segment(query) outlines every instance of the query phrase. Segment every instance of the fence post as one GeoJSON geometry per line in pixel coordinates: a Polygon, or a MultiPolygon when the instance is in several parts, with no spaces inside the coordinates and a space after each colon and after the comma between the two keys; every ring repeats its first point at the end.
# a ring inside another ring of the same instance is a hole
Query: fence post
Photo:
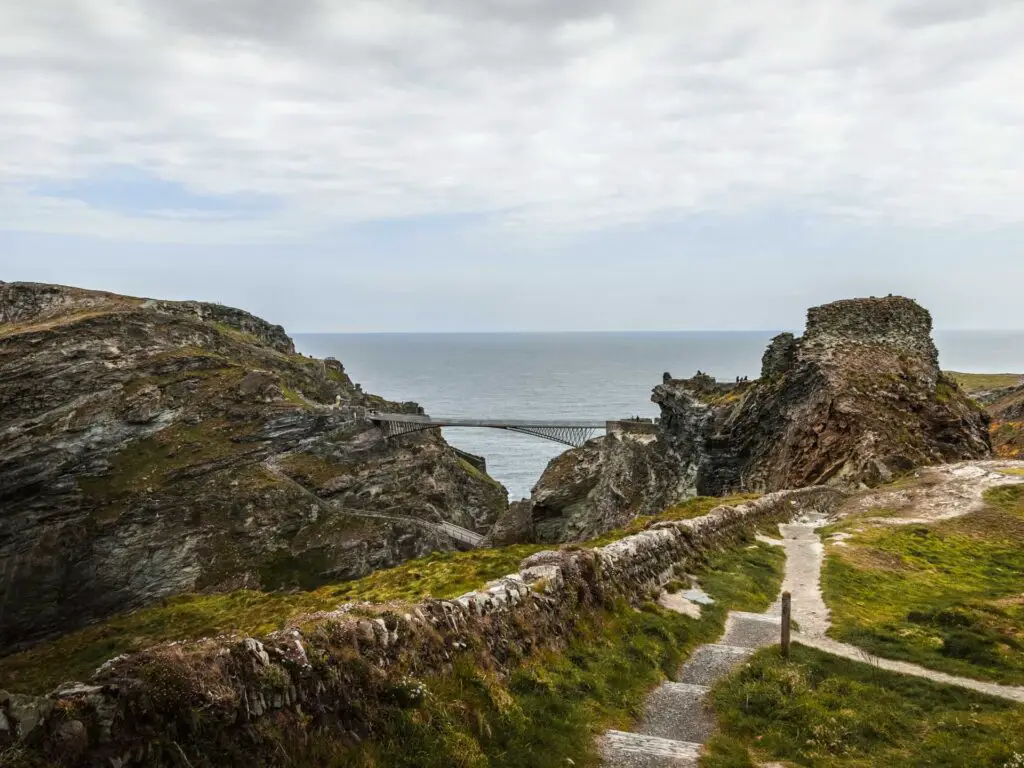
{"type": "Polygon", "coordinates": [[[781,633],[781,649],[782,657],[788,659],[790,652],[791,624],[791,593],[787,591],[782,593],[782,610],[781,633]]]}

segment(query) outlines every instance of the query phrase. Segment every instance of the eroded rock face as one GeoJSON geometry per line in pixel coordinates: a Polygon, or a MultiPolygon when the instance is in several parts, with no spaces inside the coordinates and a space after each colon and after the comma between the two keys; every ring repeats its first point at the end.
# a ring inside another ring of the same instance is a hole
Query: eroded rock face
{"type": "Polygon", "coordinates": [[[758,492],[825,484],[853,487],[882,483],[915,466],[985,457],[991,453],[985,413],[940,373],[929,312],[907,298],[845,300],[809,310],[806,333],[800,338],[785,333],[773,340],[764,356],[762,376],[758,381],[721,384],[705,373],[683,381],[666,375],[651,397],[662,408],[656,440],[642,444],[605,437],[555,459],[535,487],[531,500],[536,539],[568,541],[598,534],[639,514],[653,513],[693,495],[720,495],[743,491],[758,492]]]}
{"type": "Polygon", "coordinates": [[[7,649],[184,591],[303,586],[355,577],[452,544],[450,540],[413,521],[366,515],[387,515],[431,521],[446,520],[483,533],[508,502],[505,489],[479,472],[471,472],[437,433],[425,432],[386,442],[365,415],[370,408],[405,409],[359,391],[338,363],[299,356],[284,330],[239,310],[204,303],[152,301],[51,285],[0,284],[0,649],[7,649]]]}
{"type": "Polygon", "coordinates": [[[940,372],[929,313],[910,299],[890,297],[842,301],[809,310],[806,333],[799,339],[778,338],[770,349],[784,353],[770,355],[761,380],[717,399],[703,397],[684,382],[671,382],[656,389],[654,398],[662,407],[667,448],[684,462],[696,464],[696,492],[713,495],[740,490],[766,491],[828,483],[851,486],[875,485],[916,466],[984,457],[990,454],[986,415],[940,372]]]}
{"type": "Polygon", "coordinates": [[[992,418],[991,433],[994,451],[1000,456],[1006,458],[1024,458],[1024,383],[1018,386],[996,391],[987,400],[986,410],[992,418]]]}
{"type": "Polygon", "coordinates": [[[658,443],[625,433],[610,435],[590,441],[581,448],[567,451],[550,462],[528,501],[533,526],[532,540],[540,542],[563,542],[584,540],[622,525],[637,515],[659,513],[674,499],[685,497],[692,480],[672,466],[658,443]]]}

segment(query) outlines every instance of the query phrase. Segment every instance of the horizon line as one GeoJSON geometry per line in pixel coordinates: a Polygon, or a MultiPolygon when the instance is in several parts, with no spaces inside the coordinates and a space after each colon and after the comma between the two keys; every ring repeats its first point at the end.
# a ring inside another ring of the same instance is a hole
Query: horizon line
{"type": "MultiPolygon", "coordinates": [[[[624,334],[663,334],[686,333],[791,333],[802,336],[802,330],[793,329],[749,328],[744,329],[710,328],[692,328],[690,329],[642,329],[632,330],[614,329],[556,330],[533,330],[529,329],[511,330],[458,331],[448,330],[358,330],[336,331],[302,331],[288,332],[293,336],[336,335],[515,335],[624,334]]],[[[1024,328],[965,328],[933,328],[933,333],[967,332],[972,333],[1024,333],[1024,328]]]]}

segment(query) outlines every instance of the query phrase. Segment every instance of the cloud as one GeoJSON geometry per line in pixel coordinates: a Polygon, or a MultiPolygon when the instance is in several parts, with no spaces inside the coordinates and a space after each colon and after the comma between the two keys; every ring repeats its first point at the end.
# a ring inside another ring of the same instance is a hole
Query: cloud
{"type": "Polygon", "coordinates": [[[484,217],[498,232],[575,232],[670,221],[708,212],[732,214],[785,207],[827,217],[949,226],[1019,222],[1024,215],[1024,100],[1024,5],[1010,0],[973,5],[919,0],[748,3],[659,0],[418,2],[413,0],[296,0],[174,0],[37,0],[0,6],[0,193],[8,203],[0,228],[111,234],[153,240],[213,241],[307,236],[346,223],[431,215],[484,217]],[[258,197],[276,201],[244,224],[196,211],[112,211],[90,192],[113,166],[206,200],[258,197]],[[38,191],[55,184],[79,190],[77,198],[57,201],[38,191]]]}

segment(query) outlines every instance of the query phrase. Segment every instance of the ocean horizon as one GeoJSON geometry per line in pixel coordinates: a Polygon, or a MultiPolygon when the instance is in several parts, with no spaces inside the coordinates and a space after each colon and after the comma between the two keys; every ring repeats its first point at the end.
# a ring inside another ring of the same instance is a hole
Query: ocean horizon
{"type": "MultiPolygon", "coordinates": [[[[660,382],[664,371],[683,378],[701,370],[723,381],[758,376],[765,346],[780,330],[724,331],[608,331],[295,333],[298,350],[319,357],[333,356],[341,361],[349,375],[367,391],[395,401],[416,401],[431,415],[474,418],[605,419],[658,416],[658,409],[650,400],[651,390],[660,382]]],[[[560,444],[501,430],[466,428],[444,428],[445,437],[453,446],[486,457],[489,473],[508,488],[511,500],[527,496],[549,461],[566,449],[560,444]]],[[[981,373],[1024,372],[1024,330],[992,331],[935,331],[942,369],[981,373]]]]}

